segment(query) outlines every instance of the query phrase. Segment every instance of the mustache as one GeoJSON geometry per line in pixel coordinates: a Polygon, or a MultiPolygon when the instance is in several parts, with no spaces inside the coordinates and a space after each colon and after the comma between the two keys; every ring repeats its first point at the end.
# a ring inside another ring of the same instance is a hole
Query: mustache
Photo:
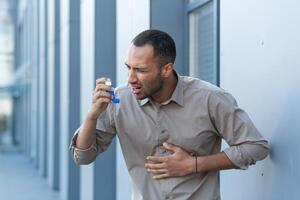
{"type": "Polygon", "coordinates": [[[138,83],[132,83],[134,84],[130,83],[129,84],[130,86],[136,88],[142,87],[142,84],[138,83]]]}

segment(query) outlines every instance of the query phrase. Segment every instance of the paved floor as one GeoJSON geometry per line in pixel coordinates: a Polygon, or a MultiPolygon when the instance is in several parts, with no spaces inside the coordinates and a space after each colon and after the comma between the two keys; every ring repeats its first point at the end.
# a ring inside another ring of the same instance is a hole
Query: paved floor
{"type": "Polygon", "coordinates": [[[17,151],[8,151],[6,152],[0,151],[0,199],[3,200],[59,200],[59,195],[57,191],[53,191],[48,185],[46,180],[39,176],[38,172],[29,159],[17,151]]]}

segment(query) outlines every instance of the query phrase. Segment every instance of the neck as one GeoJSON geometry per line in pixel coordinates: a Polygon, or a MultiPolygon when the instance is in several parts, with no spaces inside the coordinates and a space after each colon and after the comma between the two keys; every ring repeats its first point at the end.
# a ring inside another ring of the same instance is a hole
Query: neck
{"type": "Polygon", "coordinates": [[[161,103],[166,101],[171,98],[172,95],[176,87],[178,79],[175,74],[176,73],[172,73],[171,75],[163,80],[163,84],[161,90],[155,94],[151,97],[156,103],[161,103]]]}

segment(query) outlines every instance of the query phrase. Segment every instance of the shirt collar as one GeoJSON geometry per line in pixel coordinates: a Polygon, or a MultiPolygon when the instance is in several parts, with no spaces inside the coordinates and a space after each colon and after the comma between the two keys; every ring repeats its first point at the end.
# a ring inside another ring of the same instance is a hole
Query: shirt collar
{"type": "Polygon", "coordinates": [[[149,103],[149,98],[144,98],[146,99],[139,100],[140,104],[140,106],[144,106],[148,101],[149,103]]]}
{"type": "MultiPolygon", "coordinates": [[[[175,89],[170,99],[160,104],[165,105],[166,105],[170,103],[172,101],[176,102],[179,105],[183,107],[184,105],[183,98],[183,94],[184,90],[182,77],[179,76],[175,70],[173,70],[175,75],[177,78],[177,84],[175,89]]],[[[151,100],[148,98],[144,98],[146,99],[139,100],[140,104],[140,106],[143,106],[151,100]]]]}

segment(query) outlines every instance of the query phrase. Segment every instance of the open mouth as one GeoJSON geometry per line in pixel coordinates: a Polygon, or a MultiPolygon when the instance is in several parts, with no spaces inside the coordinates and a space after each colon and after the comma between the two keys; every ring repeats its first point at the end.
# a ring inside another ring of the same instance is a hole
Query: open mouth
{"type": "Polygon", "coordinates": [[[141,87],[137,86],[132,86],[132,88],[131,89],[133,94],[137,94],[141,91],[141,87]]]}

